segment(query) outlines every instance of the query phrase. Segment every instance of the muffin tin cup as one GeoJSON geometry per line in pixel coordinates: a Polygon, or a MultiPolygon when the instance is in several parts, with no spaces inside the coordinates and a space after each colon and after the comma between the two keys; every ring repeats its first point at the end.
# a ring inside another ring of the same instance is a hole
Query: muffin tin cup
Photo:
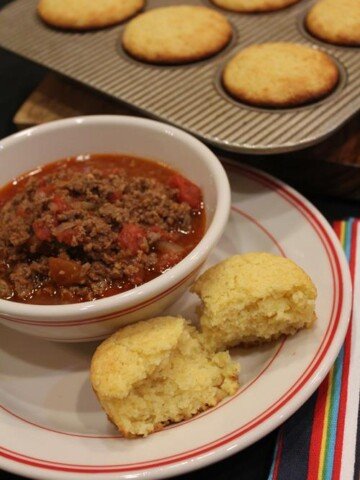
{"type": "Polygon", "coordinates": [[[232,96],[226,89],[222,81],[222,75],[227,62],[221,65],[216,73],[214,80],[215,87],[219,93],[221,95],[228,101],[240,107],[240,108],[263,113],[267,113],[271,111],[278,113],[291,113],[295,109],[298,111],[309,109],[324,103],[336,101],[336,98],[341,92],[347,83],[347,75],[345,67],[335,58],[331,55],[328,56],[330,57],[336,65],[339,73],[339,79],[333,91],[329,94],[317,100],[309,102],[301,106],[284,108],[285,107],[257,107],[241,101],[232,96]]]}
{"type": "Polygon", "coordinates": [[[219,59],[227,56],[229,52],[233,52],[238,42],[238,38],[237,32],[234,26],[230,20],[231,27],[233,32],[232,37],[226,46],[216,54],[204,59],[194,61],[180,64],[170,64],[152,63],[137,59],[125,50],[122,45],[122,36],[120,35],[116,43],[116,49],[119,55],[124,61],[128,62],[132,62],[136,65],[141,67],[148,66],[152,70],[157,67],[159,70],[170,69],[180,69],[185,67],[189,68],[193,67],[198,68],[203,65],[214,59],[219,60],[219,59]]]}
{"type": "Polygon", "coordinates": [[[312,36],[306,29],[304,22],[305,17],[315,0],[305,0],[282,10],[266,13],[242,14],[225,11],[204,0],[183,1],[149,0],[144,10],[176,4],[204,5],[223,13],[233,26],[233,38],[223,51],[207,59],[183,65],[154,65],[136,60],[128,55],[121,47],[121,36],[126,23],[96,31],[78,32],[63,31],[46,26],[36,15],[37,0],[16,0],[0,11],[0,45],[5,48],[134,107],[142,113],[179,126],[218,148],[236,152],[255,154],[269,154],[297,150],[319,142],[331,134],[360,110],[360,48],[337,46],[326,43],[312,36]],[[231,97],[224,89],[221,82],[221,73],[227,61],[242,49],[252,44],[279,41],[298,43],[321,49],[330,55],[339,67],[340,79],[335,91],[321,100],[302,106],[290,108],[259,108],[244,104],[231,97]]]}

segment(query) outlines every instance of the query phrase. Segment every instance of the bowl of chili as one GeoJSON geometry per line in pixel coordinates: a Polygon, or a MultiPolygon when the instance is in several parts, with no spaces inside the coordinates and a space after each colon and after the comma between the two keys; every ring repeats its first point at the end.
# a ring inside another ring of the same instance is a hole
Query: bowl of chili
{"type": "Polygon", "coordinates": [[[174,127],[150,120],[132,117],[99,115],[60,120],[20,132],[0,141],[0,322],[12,328],[46,339],[71,342],[96,340],[107,336],[121,326],[159,314],[180,297],[193,281],[225,229],[230,207],[230,189],[226,173],[217,158],[206,146],[190,135],[174,127]]]}

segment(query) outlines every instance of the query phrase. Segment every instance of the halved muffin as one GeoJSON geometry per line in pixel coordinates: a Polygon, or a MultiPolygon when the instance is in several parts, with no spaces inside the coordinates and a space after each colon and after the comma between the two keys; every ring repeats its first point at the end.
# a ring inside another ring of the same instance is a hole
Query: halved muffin
{"type": "Polygon", "coordinates": [[[97,349],[93,357],[91,367],[91,382],[101,404],[110,419],[127,438],[140,435],[145,436],[154,431],[159,430],[169,423],[178,422],[189,418],[198,413],[216,405],[227,396],[235,393],[239,386],[238,379],[239,367],[237,363],[233,362],[227,352],[216,353],[207,347],[201,334],[182,317],[157,317],[121,329],[101,344],[97,349]]]}
{"type": "Polygon", "coordinates": [[[257,344],[271,341],[283,335],[291,335],[303,328],[309,328],[316,318],[315,309],[316,289],[310,277],[297,265],[289,259],[263,252],[232,256],[209,269],[201,275],[192,287],[192,291],[198,294],[202,302],[202,308],[200,320],[202,331],[208,342],[216,349],[223,349],[240,344],[257,344]]]}

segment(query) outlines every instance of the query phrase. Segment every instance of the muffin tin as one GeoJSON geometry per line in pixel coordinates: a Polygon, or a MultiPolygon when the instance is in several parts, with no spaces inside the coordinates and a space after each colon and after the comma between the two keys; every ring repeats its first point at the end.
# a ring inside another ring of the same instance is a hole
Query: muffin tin
{"type": "Polygon", "coordinates": [[[213,6],[210,2],[197,0],[148,0],[146,10],[171,4],[205,5],[221,12],[229,19],[234,31],[233,39],[223,51],[209,59],[180,66],[158,66],[142,63],[130,57],[121,47],[121,34],[126,23],[102,30],[85,32],[71,32],[52,29],[41,22],[36,13],[37,0],[16,0],[0,11],[0,46],[36,62],[138,109],[142,113],[179,126],[221,149],[245,153],[276,153],[297,150],[316,143],[328,136],[360,109],[360,48],[334,46],[313,38],[304,27],[305,15],[315,0],[304,0],[281,11],[261,14],[245,14],[231,13],[213,6]],[[335,92],[322,100],[305,106],[287,109],[255,108],[234,100],[222,87],[221,72],[227,61],[238,51],[252,44],[269,41],[289,41],[313,46],[327,52],[337,63],[340,73],[340,80],[335,92]]]}

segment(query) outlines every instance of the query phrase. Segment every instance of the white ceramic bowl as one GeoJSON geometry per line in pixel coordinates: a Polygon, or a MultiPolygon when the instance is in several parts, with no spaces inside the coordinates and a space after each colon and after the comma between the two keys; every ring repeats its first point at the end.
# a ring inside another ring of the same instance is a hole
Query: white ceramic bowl
{"type": "Polygon", "coordinates": [[[193,281],[199,269],[222,235],[227,222],[230,206],[230,189],[227,177],[219,161],[209,149],[193,137],[176,128],[154,121],[134,117],[101,115],[74,118],[53,122],[26,130],[0,141],[0,185],[4,185],[12,179],[41,165],[69,156],[99,153],[123,153],[160,161],[166,163],[200,186],[203,192],[207,220],[206,233],[195,249],[177,265],[155,279],[129,291],[106,298],[77,304],[52,306],[32,305],[0,300],[0,321],[5,325],[31,335],[58,341],[89,341],[102,338],[110,334],[120,326],[159,314],[182,294],[193,281]]]}

